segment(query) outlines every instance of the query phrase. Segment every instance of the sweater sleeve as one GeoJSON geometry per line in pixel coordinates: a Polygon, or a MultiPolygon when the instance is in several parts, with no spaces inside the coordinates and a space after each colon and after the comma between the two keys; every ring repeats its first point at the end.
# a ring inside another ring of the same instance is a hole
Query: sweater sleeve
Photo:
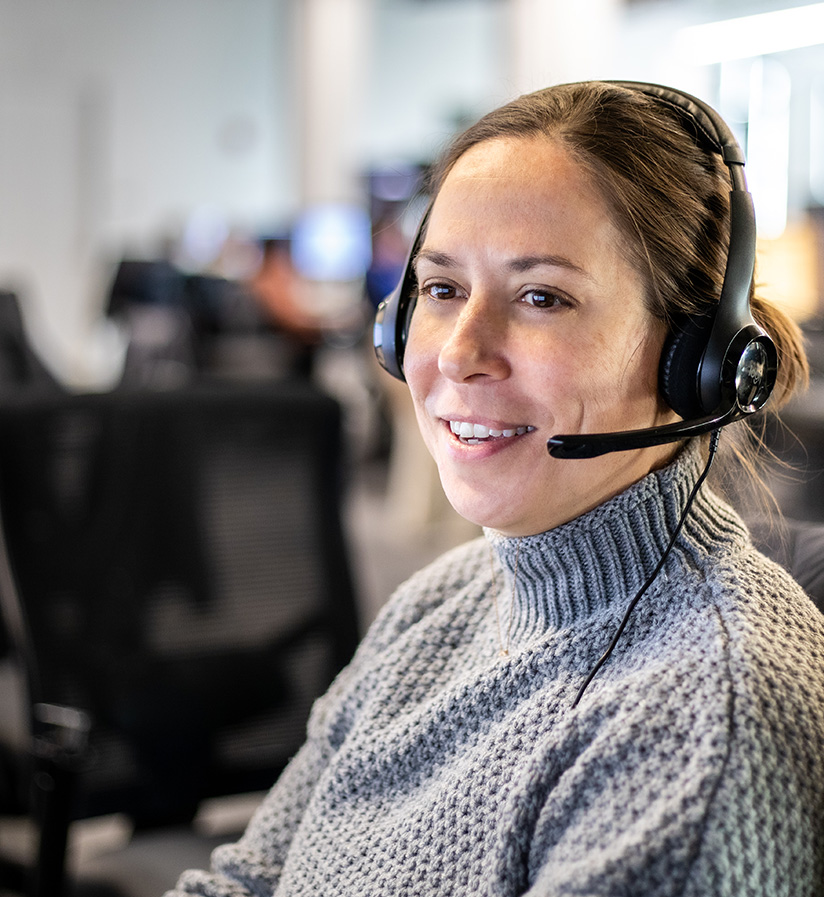
{"type": "Polygon", "coordinates": [[[263,893],[272,893],[277,884],[293,833],[298,825],[310,797],[313,785],[323,766],[322,753],[317,742],[310,739],[293,759],[256,812],[242,838],[235,844],[224,845],[213,852],[211,871],[188,870],[181,876],[175,890],[168,892],[166,897],[181,897],[185,895],[200,895],[204,897],[249,897],[263,893]]]}
{"type": "MultiPolygon", "coordinates": [[[[243,835],[237,843],[223,845],[213,851],[210,870],[188,870],[182,874],[174,890],[167,892],[166,897],[197,895],[201,897],[246,897],[272,893],[277,886],[294,834],[299,826],[317,783],[345,732],[347,716],[351,715],[351,696],[356,692],[355,683],[371,649],[366,642],[359,649],[351,663],[341,672],[325,695],[316,701],[309,719],[306,742],[290,762],[256,811],[243,835]]],[[[380,626],[366,641],[373,643],[380,640],[380,626]]]]}
{"type": "Polygon", "coordinates": [[[220,846],[212,854],[210,870],[188,870],[182,874],[174,890],[167,892],[166,897],[197,895],[201,897],[246,897],[272,893],[277,885],[293,836],[300,824],[318,781],[332,756],[341,729],[345,729],[345,718],[350,710],[346,699],[361,664],[362,648],[358,656],[339,676],[328,692],[315,703],[309,723],[307,739],[264,799],[238,842],[220,846]]]}
{"type": "Polygon", "coordinates": [[[294,835],[300,824],[318,782],[335,751],[345,738],[360,704],[368,697],[369,670],[380,669],[380,658],[402,631],[415,624],[441,597],[439,592],[422,588],[419,581],[426,571],[421,571],[401,586],[383,608],[359,647],[352,661],[338,676],[326,694],[315,703],[309,722],[306,742],[291,761],[254,815],[241,839],[237,843],[220,846],[212,853],[212,870],[189,870],[183,873],[174,890],[167,892],[166,897],[197,895],[201,897],[246,897],[273,892],[277,885],[294,835]]]}

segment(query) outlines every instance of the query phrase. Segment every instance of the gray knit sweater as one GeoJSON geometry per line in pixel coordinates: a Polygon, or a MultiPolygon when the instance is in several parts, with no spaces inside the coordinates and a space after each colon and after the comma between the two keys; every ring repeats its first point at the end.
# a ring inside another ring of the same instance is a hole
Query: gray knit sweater
{"type": "Polygon", "coordinates": [[[515,541],[491,533],[446,555],[402,585],[366,637],[354,660],[312,712],[307,742],[266,799],[240,842],[216,850],[212,872],[185,872],[174,894],[378,897],[488,895],[736,895],[824,895],[824,619],[789,576],[754,550],[739,517],[704,486],[663,572],[640,602],[617,648],[574,709],[571,704],[588,671],[606,647],[626,606],[659,559],[701,465],[693,447],[668,469],[649,476],[607,504],[551,532],[515,541]],[[505,633],[516,554],[518,570],[509,657],[498,657],[499,638],[491,589],[497,583],[505,633]]]}

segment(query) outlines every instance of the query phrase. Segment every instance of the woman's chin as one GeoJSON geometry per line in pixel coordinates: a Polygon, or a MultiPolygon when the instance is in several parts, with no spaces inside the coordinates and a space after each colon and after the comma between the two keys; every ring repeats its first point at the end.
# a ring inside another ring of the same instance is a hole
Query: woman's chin
{"type": "Polygon", "coordinates": [[[522,536],[542,531],[541,526],[521,519],[512,506],[511,500],[504,505],[498,497],[491,501],[489,496],[481,497],[463,494],[452,494],[446,489],[447,497],[454,510],[469,523],[496,531],[508,536],[522,536]]]}

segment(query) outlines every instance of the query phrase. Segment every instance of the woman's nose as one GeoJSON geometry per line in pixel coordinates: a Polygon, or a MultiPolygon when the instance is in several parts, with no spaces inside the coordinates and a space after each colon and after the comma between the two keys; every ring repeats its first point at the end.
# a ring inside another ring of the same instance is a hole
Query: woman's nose
{"type": "Polygon", "coordinates": [[[465,382],[474,378],[487,377],[494,379],[505,379],[511,370],[504,351],[506,324],[501,315],[496,313],[490,303],[469,298],[454,321],[450,333],[439,354],[439,370],[445,377],[456,382],[465,382]]]}

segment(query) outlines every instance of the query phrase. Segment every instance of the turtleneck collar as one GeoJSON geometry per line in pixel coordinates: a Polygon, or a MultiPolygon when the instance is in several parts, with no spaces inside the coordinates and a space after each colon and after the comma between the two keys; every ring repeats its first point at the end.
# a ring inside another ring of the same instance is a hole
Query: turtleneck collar
{"type": "MultiPolygon", "coordinates": [[[[698,439],[687,445],[670,465],[652,473],[613,498],[589,512],[545,533],[519,538],[506,537],[491,529],[484,532],[506,572],[509,588],[517,565],[517,586],[512,625],[513,643],[532,634],[570,625],[612,603],[620,602],[622,606],[637,592],[660,559],[705,463],[698,439]]],[[[718,499],[704,483],[686,520],[674,554],[707,551],[721,543],[746,539],[746,531],[734,511],[718,499]]],[[[672,556],[667,563],[678,562],[672,556]]]]}

